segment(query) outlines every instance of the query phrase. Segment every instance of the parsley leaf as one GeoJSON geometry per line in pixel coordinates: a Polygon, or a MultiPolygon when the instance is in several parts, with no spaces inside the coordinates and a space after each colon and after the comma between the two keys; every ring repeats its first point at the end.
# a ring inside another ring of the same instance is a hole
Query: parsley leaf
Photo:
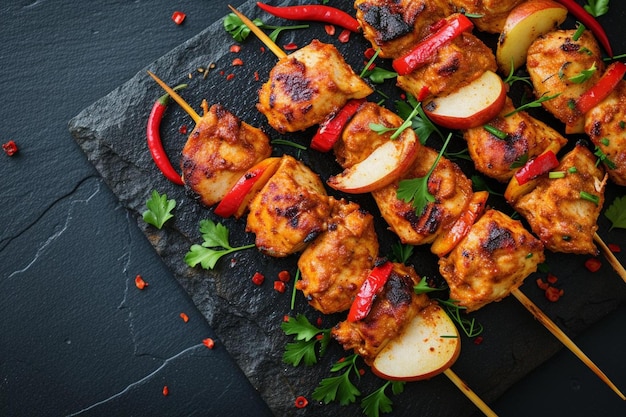
{"type": "Polygon", "coordinates": [[[183,260],[190,266],[194,267],[199,264],[205,269],[213,269],[220,258],[230,253],[255,247],[255,244],[244,245],[237,247],[232,247],[229,242],[229,232],[227,228],[220,223],[214,223],[211,219],[201,220],[199,228],[204,241],[201,245],[196,244],[192,245],[183,260]]]}
{"type": "Polygon", "coordinates": [[[362,399],[361,404],[364,414],[370,417],[379,417],[381,412],[384,413],[388,413],[392,411],[392,406],[393,404],[391,400],[385,393],[386,388],[390,385],[392,385],[392,390],[395,395],[401,393],[404,389],[404,382],[398,381],[387,381],[385,384],[375,391],[362,399]]]}
{"type": "Polygon", "coordinates": [[[283,361],[294,366],[298,366],[302,360],[307,367],[318,362],[318,355],[323,356],[330,341],[330,333],[331,329],[320,329],[311,324],[304,315],[300,314],[294,318],[290,316],[288,321],[281,324],[281,328],[286,335],[294,335],[295,342],[287,343],[283,357],[283,361]],[[319,342],[319,350],[315,350],[319,342]]]}
{"type": "Polygon", "coordinates": [[[611,221],[612,225],[610,229],[611,230],[615,228],[626,228],[626,195],[621,197],[616,197],[612,203],[605,211],[604,215],[611,221]]]}
{"type": "Polygon", "coordinates": [[[607,13],[609,8],[609,0],[587,0],[587,4],[583,6],[586,11],[595,17],[598,17],[607,13]]]}
{"type": "Polygon", "coordinates": [[[393,261],[401,263],[406,263],[412,254],[414,250],[414,246],[409,244],[403,244],[398,240],[391,248],[392,255],[391,258],[393,261]]]}
{"type": "MultiPolygon", "coordinates": [[[[238,16],[233,13],[229,13],[224,19],[223,24],[224,29],[238,42],[243,42],[249,35],[251,31],[242,21],[238,16]]],[[[273,29],[269,36],[275,43],[281,31],[285,30],[300,29],[305,29],[309,27],[309,25],[278,26],[267,25],[260,19],[257,18],[252,21],[257,27],[267,29],[273,29]]]]}
{"type": "Polygon", "coordinates": [[[145,222],[155,226],[159,229],[161,229],[164,223],[168,220],[173,217],[172,211],[176,205],[176,201],[172,199],[168,200],[166,194],[161,195],[155,190],[153,190],[151,197],[146,203],[147,210],[143,212],[143,218],[145,222]]]}
{"type": "Polygon", "coordinates": [[[314,391],[312,396],[315,400],[324,402],[326,404],[336,400],[342,405],[347,405],[356,401],[356,397],[362,394],[349,378],[352,371],[358,377],[360,377],[356,363],[358,355],[354,354],[341,361],[336,362],[331,368],[331,372],[337,372],[343,369],[347,368],[343,373],[337,376],[322,379],[314,391]]]}
{"type": "Polygon", "coordinates": [[[421,105],[412,95],[407,98],[408,103],[403,101],[396,101],[395,104],[396,110],[399,116],[406,120],[410,117],[412,117],[412,128],[419,138],[421,144],[425,144],[431,134],[436,132],[443,139],[443,135],[426,115],[421,105]],[[414,109],[417,109],[417,115],[411,116],[414,109]]]}

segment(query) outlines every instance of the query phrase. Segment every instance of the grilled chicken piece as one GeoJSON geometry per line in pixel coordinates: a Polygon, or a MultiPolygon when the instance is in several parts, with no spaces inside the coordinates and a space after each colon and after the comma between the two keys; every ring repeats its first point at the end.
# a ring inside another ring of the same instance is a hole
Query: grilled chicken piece
{"type": "Polygon", "coordinates": [[[479,77],[488,69],[496,73],[497,65],[493,51],[474,35],[469,32],[465,32],[436,51],[430,63],[419,68],[407,75],[397,77],[397,83],[399,87],[417,97],[423,94],[423,89],[427,86],[430,96],[445,96],[470,83],[479,77]]]}
{"type": "Polygon", "coordinates": [[[564,172],[565,176],[561,178],[551,179],[546,175],[538,178],[536,187],[530,192],[518,198],[513,205],[514,209],[524,216],[530,225],[532,230],[541,240],[546,248],[554,252],[561,252],[596,255],[598,251],[593,242],[594,235],[598,227],[596,222],[604,202],[604,191],[606,178],[601,168],[595,166],[596,159],[590,151],[583,145],[577,145],[574,149],[565,155],[561,160],[559,167],[554,170],[564,172]],[[597,204],[581,197],[581,192],[587,193],[598,198],[597,204]],[[574,174],[567,171],[573,167],[577,170],[574,174]]]}
{"type": "Polygon", "coordinates": [[[301,273],[301,279],[297,281],[296,288],[302,291],[312,307],[325,314],[340,312],[349,309],[355,296],[369,272],[374,267],[374,263],[378,254],[379,245],[374,226],[374,220],[372,215],[360,209],[359,204],[342,200],[336,203],[326,231],[316,238],[304,251],[299,258],[298,267],[301,273]]]}
{"type": "Polygon", "coordinates": [[[260,88],[257,109],[266,116],[270,125],[280,133],[300,131],[320,123],[330,114],[340,109],[351,98],[363,98],[373,93],[373,89],[359,77],[345,61],[337,49],[332,45],[313,40],[310,44],[281,59],[270,72],[268,81],[260,88]]]}
{"type": "Polygon", "coordinates": [[[413,268],[402,264],[394,263],[393,269],[383,289],[374,299],[370,312],[363,320],[356,322],[343,321],[336,325],[331,332],[332,336],[347,350],[352,349],[363,358],[365,362],[369,365],[388,342],[401,333],[406,324],[422,309],[430,304],[429,298],[425,295],[416,295],[413,288],[420,280],[413,268]]]}
{"type": "Polygon", "coordinates": [[[506,138],[501,139],[490,133],[482,126],[466,130],[463,134],[468,146],[470,156],[477,170],[482,173],[501,182],[507,182],[514,175],[515,170],[510,167],[515,161],[519,161],[526,155],[530,160],[550,147],[556,154],[568,141],[555,130],[523,111],[518,112],[506,117],[503,117],[516,109],[511,100],[507,98],[506,104],[498,116],[487,124],[507,134],[506,138]]]}
{"type": "Polygon", "coordinates": [[[250,202],[246,230],[256,235],[256,246],[262,253],[275,257],[284,257],[302,250],[321,233],[326,230],[328,218],[331,212],[331,202],[319,177],[305,165],[289,155],[284,155],[276,172],[250,202]]]}
{"type": "Polygon", "coordinates": [[[481,15],[478,18],[472,19],[478,30],[490,33],[498,34],[501,33],[506,19],[510,11],[516,6],[527,0],[450,0],[458,12],[463,12],[474,15],[481,15]]]}
{"type": "Polygon", "coordinates": [[[270,156],[271,150],[268,137],[260,130],[240,120],[221,105],[217,104],[212,106],[200,119],[191,133],[182,151],[181,167],[185,184],[197,197],[200,202],[208,207],[220,202],[237,180],[251,167],[258,162],[270,156]]]}
{"type": "Polygon", "coordinates": [[[452,13],[452,8],[447,0],[356,0],[354,4],[356,11],[356,17],[363,31],[363,35],[372,45],[374,49],[380,48],[380,58],[394,58],[400,56],[425,37],[432,33],[430,26],[452,13]]]}
{"type": "Polygon", "coordinates": [[[585,131],[596,146],[598,146],[607,157],[610,162],[605,162],[605,166],[610,179],[615,183],[622,186],[626,185],[626,81],[621,81],[613,92],[604,100],[585,115],[585,131]]]}
{"type": "Polygon", "coordinates": [[[542,243],[526,230],[520,222],[512,219],[500,211],[489,209],[472,227],[469,232],[447,257],[440,258],[439,263],[440,273],[449,285],[451,299],[458,300],[460,306],[466,307],[468,312],[476,310],[493,301],[499,301],[505,297],[513,290],[518,288],[526,277],[537,270],[537,265],[545,260],[542,243]]]}
{"type": "Polygon", "coordinates": [[[604,71],[605,67],[599,46],[590,31],[585,30],[576,42],[572,38],[576,30],[557,30],[537,38],[529,47],[526,64],[536,97],[549,96],[559,94],[559,96],[543,102],[542,106],[549,112],[566,125],[566,133],[583,133],[583,116],[573,105],[581,94],[596,83],[604,71]],[[569,79],[580,75],[582,71],[592,68],[595,64],[596,70],[588,79],[580,83],[573,82],[569,79]]]}
{"type": "MultiPolygon", "coordinates": [[[[472,185],[470,181],[456,164],[442,157],[428,180],[428,190],[435,197],[435,202],[427,205],[421,215],[416,214],[415,209],[411,203],[407,203],[397,198],[398,181],[372,192],[374,198],[383,217],[387,222],[391,230],[398,235],[402,243],[416,245],[432,243],[441,232],[450,226],[468,206],[472,196],[472,185]]],[[[404,179],[425,177],[436,159],[438,153],[429,147],[422,146],[418,157],[411,169],[405,174],[404,179]]]]}

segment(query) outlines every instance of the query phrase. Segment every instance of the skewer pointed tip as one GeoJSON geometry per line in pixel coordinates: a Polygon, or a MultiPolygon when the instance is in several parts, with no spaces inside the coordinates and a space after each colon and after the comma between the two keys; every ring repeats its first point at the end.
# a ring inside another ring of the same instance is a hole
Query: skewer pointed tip
{"type": "Polygon", "coordinates": [[[174,99],[193,120],[197,124],[201,117],[181,96],[158,77],[155,74],[148,70],[147,72],[166,92],[174,99]]]}

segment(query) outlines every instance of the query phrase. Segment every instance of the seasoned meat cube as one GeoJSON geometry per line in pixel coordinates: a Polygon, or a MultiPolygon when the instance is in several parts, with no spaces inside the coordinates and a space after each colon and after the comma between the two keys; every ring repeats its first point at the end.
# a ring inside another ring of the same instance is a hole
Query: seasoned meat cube
{"type": "Polygon", "coordinates": [[[447,0],[357,0],[354,4],[356,11],[356,17],[363,31],[363,35],[372,45],[374,49],[380,48],[380,58],[394,58],[401,55],[431,33],[431,26],[452,13],[452,8],[447,0]]]}
{"type": "Polygon", "coordinates": [[[598,228],[597,219],[604,202],[604,190],[606,181],[603,171],[595,165],[596,159],[586,147],[579,145],[563,157],[556,171],[565,172],[565,177],[552,179],[545,175],[539,178],[536,187],[530,192],[520,197],[514,204],[515,210],[525,217],[530,225],[532,230],[541,240],[546,248],[554,252],[562,252],[584,254],[597,254],[597,249],[593,243],[594,235],[598,228]],[[581,192],[590,194],[598,198],[597,204],[581,197],[581,192]],[[570,173],[569,168],[575,168],[576,172],[570,173]]]}
{"type": "Polygon", "coordinates": [[[270,72],[268,81],[260,88],[257,109],[266,116],[270,125],[280,133],[300,131],[320,123],[330,114],[340,109],[349,99],[366,97],[373,92],[372,88],[359,77],[345,61],[337,49],[332,45],[313,40],[310,44],[281,59],[270,72]]]}
{"type": "Polygon", "coordinates": [[[478,30],[490,33],[499,34],[501,33],[506,19],[510,11],[516,6],[526,0],[450,0],[452,4],[456,7],[457,11],[481,16],[473,20],[478,30]]]}
{"type": "Polygon", "coordinates": [[[605,67],[598,44],[590,31],[586,30],[575,42],[572,38],[576,30],[558,30],[539,37],[529,47],[526,63],[536,97],[559,95],[542,103],[543,107],[561,121],[567,125],[568,132],[582,133],[582,116],[573,105],[580,95],[598,81],[605,67]],[[588,70],[594,66],[597,70],[587,79],[580,83],[573,82],[571,78],[580,75],[583,70],[588,70]]]}
{"type": "Polygon", "coordinates": [[[604,100],[585,115],[585,131],[589,136],[593,142],[607,157],[610,162],[605,163],[609,177],[614,183],[622,186],[626,185],[626,81],[621,81],[613,92],[604,100]]]}
{"type": "Polygon", "coordinates": [[[369,314],[362,320],[356,322],[342,321],[331,330],[332,336],[347,350],[352,349],[363,358],[367,364],[371,364],[376,356],[390,340],[399,335],[407,323],[422,309],[429,305],[430,301],[425,294],[416,295],[413,288],[420,280],[413,268],[405,265],[396,263],[387,281],[380,294],[375,297],[369,314]]]}
{"type": "Polygon", "coordinates": [[[397,82],[400,87],[414,96],[418,97],[423,88],[427,86],[430,96],[445,96],[470,83],[479,77],[487,70],[496,71],[497,67],[493,51],[474,35],[465,31],[459,36],[436,51],[430,63],[418,69],[407,75],[397,77],[397,82]]]}
{"type": "Polygon", "coordinates": [[[317,174],[291,156],[284,155],[276,172],[252,200],[249,206],[246,231],[256,234],[256,245],[261,252],[274,257],[284,257],[302,250],[314,239],[327,228],[327,223],[331,210],[330,202],[323,185],[317,174]]]}
{"type": "Polygon", "coordinates": [[[354,297],[373,266],[378,254],[379,245],[374,226],[374,220],[372,215],[360,209],[358,204],[342,200],[335,203],[332,216],[329,220],[327,229],[310,244],[301,255],[298,262],[298,267],[301,273],[301,279],[296,282],[296,289],[301,290],[312,306],[324,314],[329,314],[343,311],[349,309],[354,297]]]}
{"type": "MultiPolygon", "coordinates": [[[[402,243],[415,245],[432,243],[439,233],[457,219],[460,214],[466,209],[472,196],[472,185],[470,181],[456,164],[442,157],[428,180],[428,189],[435,199],[435,203],[429,203],[421,214],[416,214],[415,209],[412,204],[398,199],[397,192],[399,180],[372,193],[383,217],[387,222],[391,230],[398,235],[402,243]]],[[[422,146],[418,157],[412,168],[405,175],[404,179],[425,177],[436,159],[438,153],[429,147],[422,146]]]]}
{"type": "Polygon", "coordinates": [[[487,124],[507,134],[506,138],[501,139],[490,133],[482,126],[466,130],[463,134],[468,146],[470,156],[474,163],[476,169],[487,176],[506,183],[514,174],[515,170],[511,168],[511,164],[525,156],[531,159],[550,147],[556,154],[568,141],[555,130],[523,111],[504,117],[515,109],[510,99],[507,98],[505,106],[497,117],[487,124]]]}
{"type": "Polygon", "coordinates": [[[211,206],[219,202],[247,169],[271,154],[269,139],[262,131],[243,122],[220,105],[216,104],[210,107],[209,111],[200,119],[191,133],[182,151],[181,167],[185,184],[197,197],[200,202],[207,206],[211,206]]]}
{"type": "Polygon", "coordinates": [[[528,232],[521,223],[494,209],[490,209],[475,223],[469,232],[447,257],[440,258],[439,263],[440,273],[449,285],[451,299],[458,300],[460,306],[466,307],[468,312],[476,310],[491,302],[500,300],[519,287],[527,276],[536,271],[537,265],[545,260],[542,243],[528,232]]]}

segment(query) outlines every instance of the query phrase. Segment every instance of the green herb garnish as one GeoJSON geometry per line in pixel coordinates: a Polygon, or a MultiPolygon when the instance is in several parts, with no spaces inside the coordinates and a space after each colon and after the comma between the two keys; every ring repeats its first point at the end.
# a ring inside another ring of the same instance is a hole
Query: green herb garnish
{"type": "Polygon", "coordinates": [[[392,391],[394,395],[398,395],[403,392],[405,383],[400,381],[386,381],[381,387],[362,399],[361,406],[364,414],[369,417],[379,417],[381,413],[391,413],[393,403],[391,400],[385,393],[386,388],[390,385],[392,386],[392,391]]]}
{"type": "Polygon", "coordinates": [[[155,190],[153,190],[150,199],[146,201],[147,210],[143,212],[143,218],[145,222],[161,229],[166,221],[173,217],[172,211],[176,205],[176,201],[173,199],[168,199],[166,194],[161,195],[155,190]]]}
{"type": "Polygon", "coordinates": [[[315,400],[324,402],[325,405],[333,401],[337,401],[342,405],[347,405],[356,401],[356,398],[361,394],[357,387],[351,381],[350,376],[353,372],[357,378],[361,378],[356,364],[356,360],[359,355],[353,354],[337,362],[331,368],[331,372],[338,372],[344,370],[342,374],[332,377],[322,379],[314,391],[312,396],[315,400]]]}
{"type": "Polygon", "coordinates": [[[604,215],[610,220],[612,224],[610,230],[617,228],[621,228],[626,229],[626,195],[621,197],[616,197],[609,207],[605,210],[604,215]]]}
{"type": "Polygon", "coordinates": [[[295,317],[289,317],[288,321],[281,323],[281,328],[286,335],[293,335],[295,341],[286,345],[282,361],[297,367],[301,362],[308,366],[314,365],[318,360],[318,356],[323,356],[330,341],[330,333],[331,329],[320,329],[310,323],[308,319],[302,314],[299,314],[295,317]]]}
{"type": "Polygon", "coordinates": [[[256,247],[254,243],[237,247],[232,247],[229,242],[229,230],[220,223],[215,224],[212,220],[207,219],[200,221],[199,229],[202,235],[204,241],[201,245],[197,244],[192,245],[183,260],[192,268],[199,264],[205,269],[213,269],[220,258],[230,253],[256,247]]]}
{"type": "MultiPolygon", "coordinates": [[[[230,13],[224,18],[223,25],[226,31],[238,42],[243,42],[249,35],[251,31],[241,20],[240,18],[233,13],[230,13]]],[[[308,25],[274,26],[265,24],[262,20],[257,18],[251,21],[259,28],[272,30],[272,32],[268,35],[275,43],[279,34],[284,30],[306,29],[310,26],[308,25]]]]}
{"type": "Polygon", "coordinates": [[[587,4],[583,6],[585,10],[593,16],[598,17],[607,13],[609,9],[609,0],[587,0],[587,4]]]}

